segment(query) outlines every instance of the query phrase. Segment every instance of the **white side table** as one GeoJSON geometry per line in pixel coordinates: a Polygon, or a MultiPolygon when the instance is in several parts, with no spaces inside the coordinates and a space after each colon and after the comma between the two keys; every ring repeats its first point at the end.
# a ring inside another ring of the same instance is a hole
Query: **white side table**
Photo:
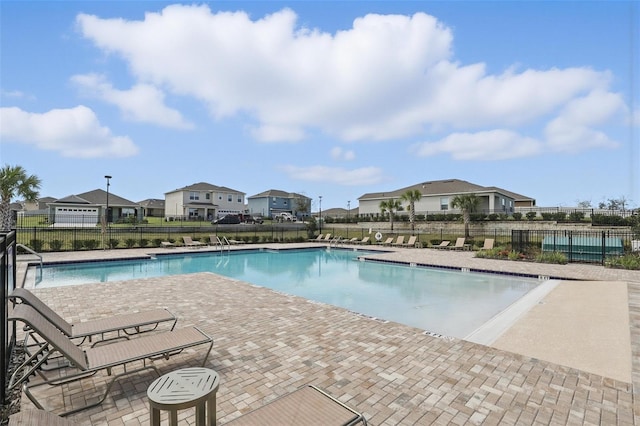
{"type": "Polygon", "coordinates": [[[178,426],[177,416],[178,410],[196,406],[196,426],[214,426],[216,422],[216,394],[219,387],[219,378],[217,373],[210,369],[198,367],[175,370],[160,377],[149,386],[147,393],[150,406],[150,422],[152,426],[160,426],[160,410],[169,411],[169,425],[178,426]]]}

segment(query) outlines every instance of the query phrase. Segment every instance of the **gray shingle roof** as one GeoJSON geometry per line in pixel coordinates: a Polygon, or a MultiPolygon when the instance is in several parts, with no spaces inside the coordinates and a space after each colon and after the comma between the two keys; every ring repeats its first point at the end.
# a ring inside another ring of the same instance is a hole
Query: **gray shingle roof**
{"type": "Polygon", "coordinates": [[[166,193],[165,194],[182,191],[205,191],[226,192],[231,192],[244,194],[244,192],[229,188],[225,187],[218,186],[203,182],[199,182],[194,184],[173,190],[166,193]]]}

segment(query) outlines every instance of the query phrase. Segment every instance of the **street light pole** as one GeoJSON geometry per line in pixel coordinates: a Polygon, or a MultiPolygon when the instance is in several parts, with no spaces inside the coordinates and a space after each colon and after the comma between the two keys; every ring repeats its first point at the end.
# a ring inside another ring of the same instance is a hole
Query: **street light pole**
{"type": "Polygon", "coordinates": [[[110,240],[110,236],[109,217],[109,195],[110,179],[113,177],[109,175],[104,176],[107,182],[106,202],[105,219],[105,224],[107,227],[109,231],[107,237],[109,247],[111,242],[110,240]]]}
{"type": "Polygon", "coordinates": [[[322,233],[322,210],[321,208],[322,196],[319,196],[319,233],[322,233]]]}
{"type": "Polygon", "coordinates": [[[347,203],[347,223],[351,222],[350,221],[350,199],[347,203]]]}

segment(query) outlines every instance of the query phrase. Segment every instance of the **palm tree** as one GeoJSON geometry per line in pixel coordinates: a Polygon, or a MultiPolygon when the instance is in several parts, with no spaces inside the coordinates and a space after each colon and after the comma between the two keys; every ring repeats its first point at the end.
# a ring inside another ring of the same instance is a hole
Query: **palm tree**
{"type": "Polygon", "coordinates": [[[38,177],[34,175],[28,176],[24,168],[20,166],[12,166],[6,165],[0,169],[0,230],[7,231],[12,228],[12,217],[10,209],[11,200],[16,197],[24,198],[25,201],[35,201],[39,194],[38,191],[40,187],[41,181],[38,177]]]}
{"type": "Polygon", "coordinates": [[[385,200],[381,201],[379,207],[383,216],[387,212],[389,212],[389,218],[391,227],[391,231],[393,231],[394,213],[403,209],[402,205],[400,201],[395,199],[385,200]]]}
{"type": "Polygon", "coordinates": [[[415,202],[419,201],[423,197],[420,191],[416,189],[412,190],[408,190],[401,196],[401,200],[409,203],[409,218],[411,226],[412,232],[415,228],[415,202]]]}
{"type": "Polygon", "coordinates": [[[481,200],[474,194],[465,194],[463,195],[456,195],[452,200],[450,205],[454,208],[460,208],[463,213],[463,219],[465,227],[465,238],[469,238],[469,225],[471,221],[471,215],[477,208],[481,200]]]}

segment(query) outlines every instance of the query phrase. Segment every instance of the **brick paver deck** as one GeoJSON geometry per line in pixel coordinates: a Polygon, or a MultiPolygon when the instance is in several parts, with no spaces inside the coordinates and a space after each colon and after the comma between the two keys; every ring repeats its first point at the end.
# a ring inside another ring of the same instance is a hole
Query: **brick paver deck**
{"type": "MultiPolygon", "coordinates": [[[[214,338],[215,344],[206,366],[217,371],[221,378],[217,409],[220,424],[308,383],[320,386],[337,398],[365,414],[371,425],[460,424],[640,424],[640,406],[637,396],[640,389],[640,272],[612,270],[590,265],[544,265],[473,258],[472,253],[417,249],[399,249],[394,252],[374,255],[391,260],[581,279],[619,280],[628,282],[633,359],[633,384],[627,383],[457,339],[450,340],[427,336],[422,330],[394,323],[382,323],[333,307],[208,273],[117,282],[106,285],[85,285],[36,290],[38,294],[67,319],[74,321],[155,307],[166,307],[179,317],[179,325],[197,325],[214,338]]],[[[82,424],[141,425],[150,423],[145,389],[155,378],[151,372],[132,376],[118,383],[102,406],[70,417],[82,424]]],[[[105,381],[103,374],[74,385],[36,390],[48,409],[58,411],[71,408],[92,397],[105,381]]],[[[47,254],[45,260],[134,256],[154,249],[47,254]]],[[[155,361],[162,372],[200,363],[205,350],[189,350],[170,360],[155,361]]],[[[196,413],[187,410],[180,416],[186,424],[194,424],[196,413]]],[[[23,406],[30,402],[23,396],[23,406]]]]}

